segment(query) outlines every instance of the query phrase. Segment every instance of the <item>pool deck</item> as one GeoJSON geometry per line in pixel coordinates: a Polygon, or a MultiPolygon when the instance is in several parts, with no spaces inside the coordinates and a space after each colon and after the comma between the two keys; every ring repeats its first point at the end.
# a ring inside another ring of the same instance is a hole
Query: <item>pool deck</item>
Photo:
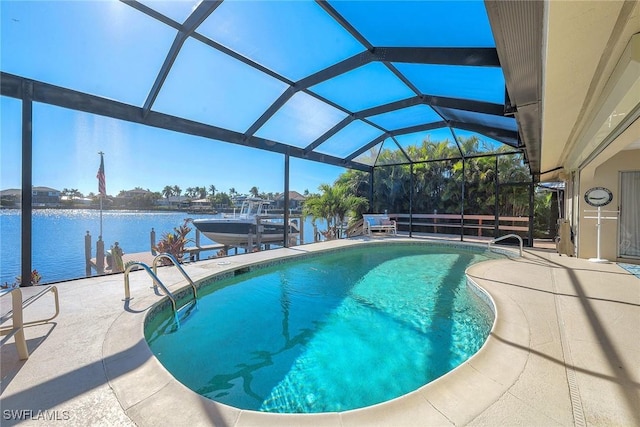
{"type": "MultiPolygon", "coordinates": [[[[497,321],[486,344],[474,357],[443,377],[403,397],[373,407],[338,413],[303,415],[279,415],[240,410],[210,401],[188,390],[169,375],[151,353],[143,337],[142,324],[146,311],[161,298],[150,289],[150,280],[144,271],[131,272],[131,301],[125,305],[122,274],[59,283],[61,313],[52,323],[25,329],[30,358],[20,362],[12,338],[1,347],[0,425],[19,425],[208,426],[305,426],[406,426],[459,425],[492,426],[500,425],[549,426],[640,426],[640,280],[614,263],[596,264],[586,260],[561,256],[551,249],[525,248],[524,257],[484,262],[469,268],[468,275],[491,295],[497,307],[497,321]]],[[[184,268],[195,281],[223,270],[233,269],[280,256],[306,253],[336,247],[366,244],[379,238],[356,238],[190,263],[184,268]]],[[[49,315],[53,310],[53,302],[45,296],[25,310],[25,320],[49,315]]],[[[159,269],[159,278],[173,290],[186,285],[174,267],[159,269]]],[[[11,298],[2,298],[1,304],[8,304],[11,298]]],[[[403,236],[387,240],[409,240],[403,236]]]]}

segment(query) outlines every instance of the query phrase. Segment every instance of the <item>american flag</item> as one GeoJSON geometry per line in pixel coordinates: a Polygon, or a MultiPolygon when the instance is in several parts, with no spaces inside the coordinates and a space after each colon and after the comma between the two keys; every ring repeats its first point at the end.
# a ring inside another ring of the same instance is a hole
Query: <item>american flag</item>
{"type": "Polygon", "coordinates": [[[101,160],[97,175],[98,183],[98,191],[101,196],[106,196],[106,185],[104,167],[104,163],[103,154],[105,153],[100,152],[101,160]]]}

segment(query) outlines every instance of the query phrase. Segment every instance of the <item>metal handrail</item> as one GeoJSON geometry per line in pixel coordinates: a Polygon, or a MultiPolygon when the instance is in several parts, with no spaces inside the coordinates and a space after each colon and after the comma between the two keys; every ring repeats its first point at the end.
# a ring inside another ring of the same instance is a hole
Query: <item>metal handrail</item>
{"type": "MultiPolygon", "coordinates": [[[[23,322],[22,326],[30,326],[48,323],[59,315],[60,311],[58,291],[56,286],[48,285],[38,286],[36,287],[42,289],[33,295],[27,297],[22,303],[22,309],[24,309],[49,292],[53,293],[55,313],[50,317],[27,322],[23,322]]],[[[13,310],[10,310],[0,318],[0,324],[1,324],[8,320],[13,315],[13,310]]],[[[1,331],[5,328],[0,328],[1,331]]]]}
{"type": "Polygon", "coordinates": [[[168,253],[159,253],[154,259],[152,265],[154,274],[157,276],[157,264],[159,260],[164,258],[170,260],[178,269],[183,276],[189,283],[192,287],[194,296],[194,300],[197,300],[197,289],[195,284],[180,265],[176,258],[172,255],[168,253]]]}
{"type": "Polygon", "coordinates": [[[176,301],[173,295],[160,280],[154,272],[146,264],[136,261],[132,262],[128,263],[128,265],[124,272],[125,297],[125,301],[128,301],[132,299],[130,295],[129,276],[131,269],[135,266],[139,266],[145,269],[152,278],[154,282],[154,286],[157,284],[165,293],[170,300],[175,314],[177,312],[176,301]]]}
{"type": "Polygon", "coordinates": [[[491,246],[492,244],[505,239],[513,237],[517,238],[519,241],[520,248],[520,252],[519,254],[521,258],[523,255],[523,240],[519,235],[515,234],[507,234],[509,235],[502,236],[498,238],[492,239],[492,240],[488,242],[488,248],[489,252],[491,250],[491,246]]]}

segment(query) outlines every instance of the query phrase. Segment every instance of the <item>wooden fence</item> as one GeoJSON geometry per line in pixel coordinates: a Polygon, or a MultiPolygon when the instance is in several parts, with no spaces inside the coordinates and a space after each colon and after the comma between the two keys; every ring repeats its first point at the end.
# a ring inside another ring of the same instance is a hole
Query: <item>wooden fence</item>
{"type": "Polygon", "coordinates": [[[483,236],[483,232],[491,231],[491,237],[499,237],[497,232],[502,231],[519,234],[529,232],[529,217],[482,215],[440,214],[389,214],[390,218],[395,220],[400,230],[409,230],[409,226],[412,225],[412,231],[419,232],[428,232],[450,234],[460,234],[461,226],[466,230],[477,230],[477,236],[483,236]]]}

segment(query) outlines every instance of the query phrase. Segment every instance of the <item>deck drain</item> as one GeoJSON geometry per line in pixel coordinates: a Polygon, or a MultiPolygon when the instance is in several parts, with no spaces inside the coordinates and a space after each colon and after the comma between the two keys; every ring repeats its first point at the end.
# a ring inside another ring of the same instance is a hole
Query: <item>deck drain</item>
{"type": "Polygon", "coordinates": [[[559,305],[560,303],[554,275],[552,271],[551,277],[553,285],[556,314],[558,321],[560,338],[567,379],[574,422],[574,425],[578,427],[585,427],[586,423],[580,394],[573,362],[569,345],[564,327],[565,323],[562,316],[562,311],[559,305]]]}

